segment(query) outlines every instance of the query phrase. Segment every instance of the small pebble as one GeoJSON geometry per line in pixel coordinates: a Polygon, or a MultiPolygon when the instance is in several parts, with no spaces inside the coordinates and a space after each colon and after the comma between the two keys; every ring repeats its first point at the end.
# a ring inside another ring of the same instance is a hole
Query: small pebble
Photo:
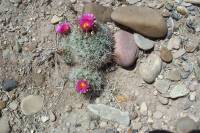
{"type": "Polygon", "coordinates": [[[164,105],[167,105],[169,103],[169,99],[161,96],[158,96],[159,102],[164,105]]]}
{"type": "Polygon", "coordinates": [[[189,100],[191,101],[195,101],[196,99],[196,92],[191,92],[189,96],[189,100]]]}
{"type": "Polygon", "coordinates": [[[12,110],[16,110],[18,107],[18,102],[16,101],[14,101],[9,104],[9,108],[12,110]]]}
{"type": "Polygon", "coordinates": [[[5,101],[1,101],[0,99],[0,111],[6,107],[6,102],[5,101]]]}
{"type": "Polygon", "coordinates": [[[41,120],[43,123],[47,122],[50,118],[47,116],[43,116],[42,115],[41,120]]]}
{"type": "Polygon", "coordinates": [[[3,82],[3,90],[6,91],[11,91],[17,87],[17,82],[14,80],[9,79],[4,81],[3,82]]]}
{"type": "Polygon", "coordinates": [[[187,7],[186,9],[184,6],[177,6],[177,9],[176,9],[178,13],[180,13],[182,15],[187,15],[188,13],[187,7]]]}
{"type": "Polygon", "coordinates": [[[65,108],[66,113],[67,112],[71,112],[72,110],[72,106],[71,105],[67,105],[65,108]]]}
{"type": "Polygon", "coordinates": [[[49,114],[50,117],[50,121],[53,122],[56,120],[56,116],[55,115],[51,110],[49,114]]]}
{"type": "Polygon", "coordinates": [[[167,47],[169,50],[176,49],[174,50],[178,50],[179,49],[182,42],[181,38],[179,37],[172,37],[169,41],[167,47]]]}
{"type": "Polygon", "coordinates": [[[160,56],[163,61],[167,63],[170,63],[172,61],[173,57],[171,51],[170,52],[167,48],[163,47],[162,47],[160,51],[160,56]]]}
{"type": "Polygon", "coordinates": [[[52,24],[56,24],[60,22],[63,18],[61,17],[57,17],[59,16],[54,15],[51,20],[51,21],[52,24]]]}
{"type": "Polygon", "coordinates": [[[148,108],[145,102],[143,102],[140,107],[140,113],[143,115],[147,115],[148,108]]]}
{"type": "Polygon", "coordinates": [[[155,42],[139,34],[135,33],[134,36],[135,42],[140,49],[145,50],[149,50],[153,48],[154,46],[154,44],[155,42]]]}

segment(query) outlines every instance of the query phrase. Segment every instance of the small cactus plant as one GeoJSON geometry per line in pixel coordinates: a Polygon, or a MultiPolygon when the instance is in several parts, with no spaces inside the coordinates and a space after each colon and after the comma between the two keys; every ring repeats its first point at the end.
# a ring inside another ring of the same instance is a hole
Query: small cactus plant
{"type": "Polygon", "coordinates": [[[85,93],[98,91],[98,92],[102,90],[103,84],[104,83],[103,80],[101,73],[97,72],[98,71],[93,71],[86,68],[74,68],[69,75],[70,87],[75,88],[77,92],[82,94],[85,93]]]}
{"type": "Polygon", "coordinates": [[[113,39],[111,34],[107,26],[100,24],[96,27],[96,32],[89,34],[91,33],[84,33],[77,28],[74,27],[71,34],[70,34],[69,38],[66,39],[65,46],[66,48],[70,48],[75,56],[78,56],[79,61],[79,65],[80,64],[89,68],[94,69],[98,69],[100,68],[111,60],[113,49],[113,39]]]}

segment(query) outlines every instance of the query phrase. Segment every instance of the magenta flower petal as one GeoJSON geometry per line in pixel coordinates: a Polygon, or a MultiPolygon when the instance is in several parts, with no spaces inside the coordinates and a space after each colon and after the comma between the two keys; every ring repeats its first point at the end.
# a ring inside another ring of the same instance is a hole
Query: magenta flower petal
{"type": "Polygon", "coordinates": [[[85,32],[91,31],[94,27],[95,22],[96,18],[92,13],[86,13],[82,15],[79,19],[79,24],[82,30],[85,32]]]}
{"type": "Polygon", "coordinates": [[[70,23],[66,22],[65,22],[58,24],[56,27],[56,32],[60,34],[66,34],[70,32],[71,28],[71,27],[70,23]]]}
{"type": "Polygon", "coordinates": [[[76,91],[80,93],[80,94],[84,94],[88,92],[90,90],[90,86],[88,81],[86,80],[78,80],[76,84],[76,91]]]}

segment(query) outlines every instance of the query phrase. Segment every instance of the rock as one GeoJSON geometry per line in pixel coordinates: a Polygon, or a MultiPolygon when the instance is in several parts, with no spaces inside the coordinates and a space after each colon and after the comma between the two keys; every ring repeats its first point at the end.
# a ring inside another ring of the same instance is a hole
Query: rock
{"type": "Polygon", "coordinates": [[[173,58],[177,59],[178,58],[182,56],[186,53],[185,49],[180,49],[174,53],[173,54],[173,58]]]}
{"type": "Polygon", "coordinates": [[[43,123],[47,122],[50,118],[47,116],[43,116],[42,115],[41,120],[43,123]]]}
{"type": "Polygon", "coordinates": [[[190,91],[195,91],[199,89],[200,89],[200,83],[196,80],[194,80],[190,82],[189,87],[188,87],[190,91]]]}
{"type": "Polygon", "coordinates": [[[60,22],[63,18],[56,15],[54,15],[51,20],[51,24],[56,24],[60,22]]]}
{"type": "Polygon", "coordinates": [[[143,36],[139,34],[135,33],[134,36],[135,42],[140,49],[145,50],[149,50],[153,48],[154,46],[154,44],[155,42],[147,38],[146,38],[143,36]]]}
{"type": "Polygon", "coordinates": [[[169,103],[169,99],[161,96],[158,96],[159,102],[164,105],[167,105],[169,103]]]}
{"type": "Polygon", "coordinates": [[[179,37],[172,37],[169,41],[167,47],[169,50],[176,49],[174,50],[178,50],[179,49],[182,42],[181,38],[179,37]]]}
{"type": "Polygon", "coordinates": [[[148,108],[145,102],[143,102],[140,106],[140,113],[143,115],[147,115],[148,108]]]}
{"type": "Polygon", "coordinates": [[[170,94],[169,94],[171,98],[177,98],[185,96],[189,93],[189,91],[186,86],[187,85],[181,84],[176,85],[173,89],[172,87],[172,90],[170,92],[170,94]]]}
{"type": "Polygon", "coordinates": [[[22,3],[22,0],[10,0],[11,3],[18,4],[22,3]]]}
{"type": "Polygon", "coordinates": [[[113,10],[111,8],[100,5],[93,3],[88,3],[90,4],[86,4],[83,9],[83,13],[89,13],[87,12],[92,13],[96,16],[97,21],[101,22],[105,22],[103,23],[111,21],[111,14],[113,10]]]}
{"type": "Polygon", "coordinates": [[[128,3],[132,5],[137,3],[143,0],[127,0],[128,3]]]}
{"type": "Polygon", "coordinates": [[[26,115],[30,115],[34,114],[38,112],[42,109],[43,105],[43,98],[40,96],[34,95],[30,95],[22,99],[21,105],[21,109],[24,114],[26,115]]]}
{"type": "Polygon", "coordinates": [[[138,55],[138,48],[134,40],[134,38],[132,34],[126,31],[121,30],[117,32],[116,32],[114,36],[115,38],[115,48],[114,52],[115,58],[117,64],[123,67],[128,67],[132,66],[136,62],[138,55]]]}
{"type": "Polygon", "coordinates": [[[5,117],[2,117],[0,120],[0,133],[10,133],[10,127],[8,121],[9,120],[5,117]]]}
{"type": "Polygon", "coordinates": [[[163,47],[160,49],[160,56],[163,61],[167,63],[171,62],[173,58],[171,51],[170,52],[167,48],[163,47]]]}
{"type": "Polygon", "coordinates": [[[188,133],[193,130],[196,129],[198,128],[196,127],[198,127],[196,122],[192,119],[188,117],[182,117],[184,118],[180,118],[177,122],[176,125],[176,129],[177,133],[188,133]]]}
{"type": "Polygon", "coordinates": [[[200,0],[184,0],[184,2],[186,2],[194,4],[200,4],[200,0]]]}
{"type": "Polygon", "coordinates": [[[177,81],[181,80],[181,75],[177,69],[173,69],[175,70],[171,70],[167,73],[166,78],[172,81],[177,81]]]}
{"type": "Polygon", "coordinates": [[[65,108],[66,113],[67,112],[71,112],[72,110],[72,106],[71,105],[67,105],[65,108]]]}
{"type": "Polygon", "coordinates": [[[146,60],[139,66],[139,71],[141,76],[145,82],[149,83],[153,83],[157,76],[160,74],[162,66],[162,62],[159,56],[155,54],[150,54],[146,60]]]}
{"type": "Polygon", "coordinates": [[[124,26],[128,27],[137,32],[145,36],[155,38],[160,38],[166,36],[167,32],[167,25],[165,21],[160,14],[156,11],[152,9],[145,7],[129,6],[127,7],[119,7],[112,12],[111,16],[112,20],[124,26]],[[150,20],[155,20],[153,21],[148,21],[150,20]]]}
{"type": "Polygon", "coordinates": [[[191,92],[189,96],[189,100],[191,101],[195,101],[196,99],[196,92],[191,92]]]}
{"type": "Polygon", "coordinates": [[[5,91],[11,91],[17,87],[17,82],[15,80],[9,79],[4,81],[3,82],[3,88],[1,88],[5,91]]]}
{"type": "Polygon", "coordinates": [[[56,118],[55,114],[51,111],[50,110],[49,117],[51,118],[49,118],[51,122],[53,122],[57,119],[56,118]]]}
{"type": "Polygon", "coordinates": [[[200,66],[199,68],[198,64],[195,63],[194,66],[194,71],[196,79],[196,80],[200,81],[200,66]]]}
{"type": "Polygon", "coordinates": [[[1,100],[0,101],[0,111],[6,107],[6,102],[1,100]]]}
{"type": "Polygon", "coordinates": [[[176,10],[178,10],[176,11],[182,15],[187,15],[188,13],[188,11],[186,7],[182,6],[177,6],[176,10]]]}
{"type": "Polygon", "coordinates": [[[122,112],[119,110],[112,107],[106,106],[108,105],[100,104],[89,104],[87,107],[89,110],[90,111],[95,114],[99,116],[104,119],[111,120],[119,123],[120,124],[127,126],[129,125],[130,121],[129,115],[128,112],[122,112]]]}
{"type": "Polygon", "coordinates": [[[18,102],[16,101],[14,101],[9,104],[9,108],[13,111],[17,109],[18,107],[18,102]]]}
{"type": "Polygon", "coordinates": [[[154,85],[157,91],[161,93],[162,94],[168,93],[167,92],[170,86],[170,82],[166,80],[156,80],[155,84],[154,85]]]}
{"type": "Polygon", "coordinates": [[[163,115],[163,113],[159,111],[157,111],[153,113],[153,118],[157,119],[161,119],[163,115]]]}

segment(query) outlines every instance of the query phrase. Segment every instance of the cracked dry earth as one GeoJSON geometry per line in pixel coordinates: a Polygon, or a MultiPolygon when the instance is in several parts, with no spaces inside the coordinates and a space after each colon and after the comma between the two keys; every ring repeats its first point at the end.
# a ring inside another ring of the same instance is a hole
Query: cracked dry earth
{"type": "MultiPolygon", "coordinates": [[[[55,32],[55,26],[52,17],[58,19],[55,21],[66,20],[76,24],[77,16],[81,14],[84,4],[90,2],[90,0],[40,0],[36,1],[30,0],[0,0],[0,112],[0,133],[100,133],[133,133],[137,132],[142,133],[151,131],[155,129],[163,129],[175,132],[183,132],[181,128],[185,125],[185,132],[193,128],[198,129],[200,114],[200,85],[199,81],[200,69],[198,63],[200,55],[199,49],[200,23],[199,19],[200,15],[198,2],[195,4],[182,0],[171,0],[167,1],[163,0],[104,0],[92,1],[104,6],[110,7],[114,9],[121,6],[134,5],[151,8],[163,15],[173,30],[168,29],[168,37],[154,41],[154,48],[149,51],[140,50],[138,59],[133,69],[128,70],[116,65],[106,74],[106,85],[101,95],[98,97],[87,99],[79,95],[73,90],[68,87],[67,77],[72,67],[65,64],[62,51],[63,49],[59,42],[60,38],[55,32]],[[152,84],[146,83],[143,79],[139,71],[141,64],[145,63],[148,56],[152,53],[159,55],[161,46],[172,46],[169,44],[173,44],[173,60],[170,64],[162,62],[162,69],[160,73],[152,84]],[[97,116],[88,109],[88,104],[94,104],[101,105],[109,110],[115,111],[128,112],[127,116],[131,123],[123,124],[124,119],[117,118],[119,115],[114,116],[118,121],[106,119],[101,116],[97,116]],[[178,8],[172,8],[172,4],[175,7],[182,5],[182,10],[177,12],[178,8]],[[183,15],[185,11],[188,15],[183,15]]],[[[113,35],[119,28],[113,22],[106,23],[112,29],[113,35]]]]}

